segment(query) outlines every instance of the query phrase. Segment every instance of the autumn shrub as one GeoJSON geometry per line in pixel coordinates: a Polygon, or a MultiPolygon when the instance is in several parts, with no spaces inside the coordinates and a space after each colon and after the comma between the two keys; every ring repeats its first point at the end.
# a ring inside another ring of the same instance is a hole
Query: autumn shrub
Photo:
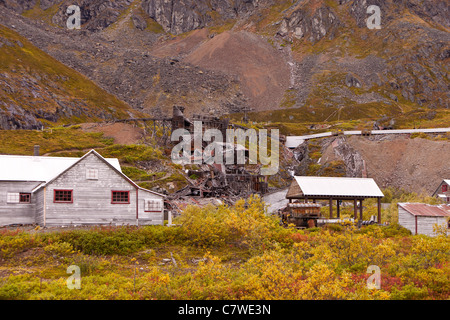
{"type": "Polygon", "coordinates": [[[176,223],[181,225],[181,232],[188,242],[194,245],[207,247],[228,244],[256,249],[261,248],[267,248],[271,246],[277,236],[281,233],[285,233],[287,230],[280,226],[277,217],[266,215],[264,204],[258,196],[252,196],[246,200],[240,199],[233,207],[225,206],[215,206],[211,205],[201,208],[194,206],[187,207],[181,216],[177,218],[176,223]]]}
{"type": "Polygon", "coordinates": [[[5,231],[0,234],[0,258],[10,258],[21,252],[26,250],[40,245],[40,239],[34,235],[28,233],[18,229],[16,230],[9,230],[5,231]]]}
{"type": "Polygon", "coordinates": [[[358,228],[354,225],[299,230],[280,226],[276,218],[265,213],[265,205],[257,196],[237,202],[235,206],[189,207],[175,221],[179,227],[153,226],[99,227],[58,232],[29,232],[0,230],[0,247],[5,268],[0,279],[0,299],[261,299],[433,299],[448,300],[450,292],[450,238],[443,233],[435,237],[414,234],[395,224],[385,226],[371,225],[358,228]],[[66,283],[68,265],[78,265],[81,271],[81,290],[68,290],[66,283]],[[371,274],[368,269],[372,264],[380,269],[381,289],[374,289],[367,286],[371,274]],[[46,257],[38,266],[23,264],[30,256],[36,252],[46,257]],[[38,250],[23,254],[21,252],[37,246],[38,250]]]}

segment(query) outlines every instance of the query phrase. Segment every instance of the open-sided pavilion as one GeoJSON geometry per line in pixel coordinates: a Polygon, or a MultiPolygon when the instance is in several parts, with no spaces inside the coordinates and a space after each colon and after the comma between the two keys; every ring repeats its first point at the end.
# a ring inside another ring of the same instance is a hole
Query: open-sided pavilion
{"type": "Polygon", "coordinates": [[[304,200],[304,202],[320,200],[329,200],[330,219],[333,219],[333,201],[336,200],[337,218],[340,218],[340,201],[354,201],[354,218],[357,219],[358,206],[357,203],[359,200],[359,219],[362,220],[363,208],[363,200],[369,198],[377,198],[378,206],[377,222],[381,224],[381,200],[384,196],[382,192],[372,178],[327,177],[300,176],[295,176],[286,196],[290,203],[296,199],[304,200]]]}

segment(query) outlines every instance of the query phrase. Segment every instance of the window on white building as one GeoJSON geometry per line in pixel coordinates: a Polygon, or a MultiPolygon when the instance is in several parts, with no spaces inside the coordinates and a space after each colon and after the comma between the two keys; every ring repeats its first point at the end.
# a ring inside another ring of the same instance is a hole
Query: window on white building
{"type": "Polygon", "coordinates": [[[98,169],[87,168],[86,171],[86,179],[93,180],[98,180],[98,169]]]}
{"type": "Polygon", "coordinates": [[[158,212],[162,210],[162,200],[156,199],[145,199],[144,202],[144,211],[149,212],[158,212]]]}
{"type": "Polygon", "coordinates": [[[20,193],[7,193],[7,203],[19,203],[20,201],[20,193]]]}

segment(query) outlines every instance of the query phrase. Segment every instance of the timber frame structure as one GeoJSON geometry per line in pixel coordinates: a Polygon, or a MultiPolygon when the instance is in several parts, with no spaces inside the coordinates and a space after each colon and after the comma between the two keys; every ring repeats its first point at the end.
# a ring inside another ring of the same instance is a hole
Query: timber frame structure
{"type": "Polygon", "coordinates": [[[293,204],[293,200],[302,200],[307,204],[311,199],[314,204],[318,200],[328,200],[329,204],[329,209],[330,219],[333,219],[333,201],[336,201],[336,216],[340,219],[340,205],[342,201],[353,201],[354,205],[354,219],[357,220],[359,210],[359,220],[363,220],[363,200],[370,198],[377,198],[377,223],[381,223],[381,200],[384,196],[372,178],[367,178],[315,177],[302,177],[296,176],[289,189],[285,197],[293,204]]]}

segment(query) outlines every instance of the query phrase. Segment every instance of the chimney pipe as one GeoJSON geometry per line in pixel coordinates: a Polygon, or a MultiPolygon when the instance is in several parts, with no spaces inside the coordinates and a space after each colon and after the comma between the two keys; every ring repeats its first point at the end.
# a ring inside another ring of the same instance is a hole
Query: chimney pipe
{"type": "Polygon", "coordinates": [[[38,145],[34,145],[34,156],[39,156],[40,154],[40,146],[38,145]]]}

